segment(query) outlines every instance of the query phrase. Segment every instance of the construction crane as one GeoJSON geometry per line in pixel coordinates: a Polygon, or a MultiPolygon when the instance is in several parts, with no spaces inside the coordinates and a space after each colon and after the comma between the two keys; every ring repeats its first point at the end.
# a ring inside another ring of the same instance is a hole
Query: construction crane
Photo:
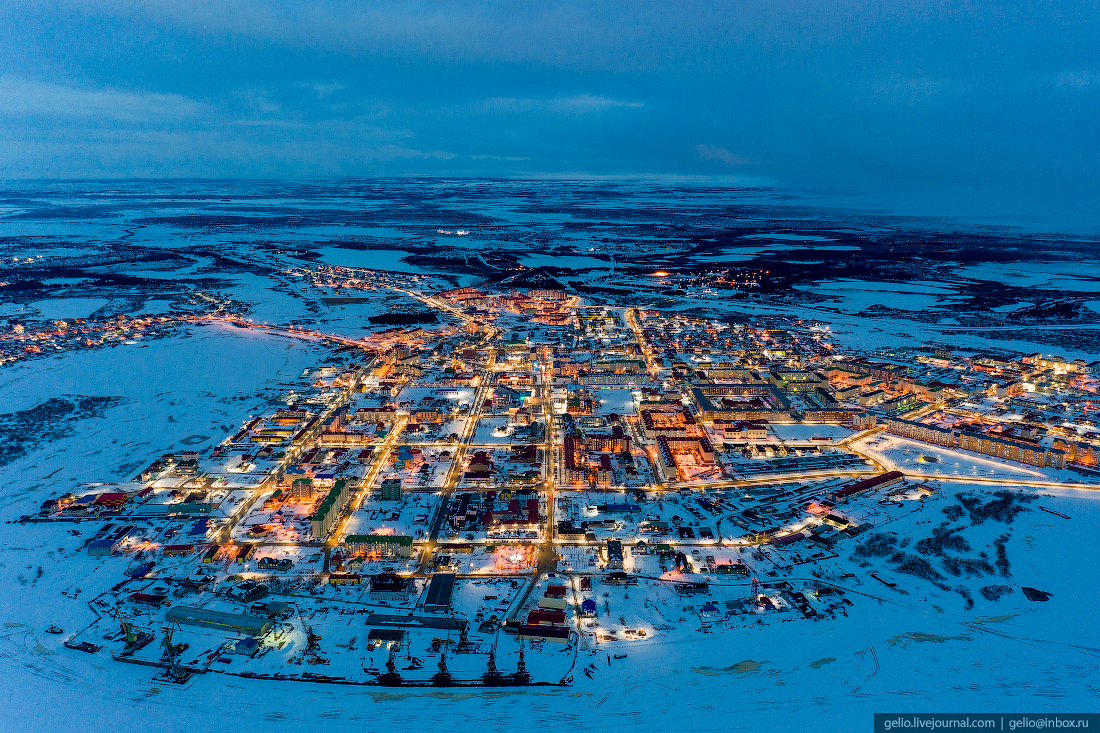
{"type": "Polygon", "coordinates": [[[402,679],[397,670],[396,663],[396,646],[392,644],[389,648],[389,655],[386,664],[386,672],[378,677],[377,681],[379,685],[396,687],[402,685],[402,679]]]}
{"type": "Polygon", "coordinates": [[[166,672],[169,679],[177,683],[186,682],[192,674],[179,663],[179,656],[190,647],[188,643],[173,644],[174,628],[170,625],[163,629],[164,636],[162,640],[162,661],[167,664],[166,672]]]}
{"type": "Polygon", "coordinates": [[[173,644],[174,627],[168,626],[163,629],[164,636],[161,644],[163,651],[162,659],[166,661],[177,658],[190,647],[188,643],[173,644]]]}
{"type": "Polygon", "coordinates": [[[453,683],[453,678],[447,666],[446,659],[446,649],[440,650],[440,659],[438,663],[438,672],[432,678],[432,682],[433,686],[439,686],[444,687],[449,686],[453,683]]]}
{"type": "Polygon", "coordinates": [[[125,647],[121,654],[124,656],[130,656],[150,643],[154,638],[153,634],[136,626],[127,619],[120,608],[116,608],[116,615],[120,623],[121,632],[125,643],[125,647]]]}
{"type": "Polygon", "coordinates": [[[509,678],[512,685],[525,686],[529,684],[531,678],[529,672],[526,670],[524,644],[521,640],[519,653],[519,657],[516,671],[509,678]]]}
{"type": "Polygon", "coordinates": [[[500,627],[498,625],[493,643],[488,655],[487,668],[486,672],[482,676],[482,682],[487,686],[498,686],[502,684],[504,680],[503,676],[498,670],[496,664],[496,657],[500,631],[500,627]]]}

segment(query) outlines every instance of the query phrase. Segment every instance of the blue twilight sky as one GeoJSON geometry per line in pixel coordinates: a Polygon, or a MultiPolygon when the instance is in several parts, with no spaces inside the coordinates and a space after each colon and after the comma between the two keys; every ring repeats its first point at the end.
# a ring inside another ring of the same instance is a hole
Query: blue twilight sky
{"type": "Polygon", "coordinates": [[[860,197],[858,201],[919,213],[1032,216],[1058,227],[1100,231],[1100,6],[1097,2],[999,3],[817,0],[629,2],[426,2],[195,0],[4,0],[0,5],[0,177],[243,177],[422,174],[596,176],[645,175],[760,183],[860,197]]]}

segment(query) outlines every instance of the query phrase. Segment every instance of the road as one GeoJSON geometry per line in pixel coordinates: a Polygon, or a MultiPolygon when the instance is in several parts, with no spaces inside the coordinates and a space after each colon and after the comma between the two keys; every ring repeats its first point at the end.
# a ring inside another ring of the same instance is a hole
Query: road
{"type": "Polygon", "coordinates": [[[491,388],[490,383],[494,360],[491,356],[484,376],[484,380],[475,393],[463,432],[458,443],[453,444],[452,463],[444,482],[439,505],[430,527],[427,541],[424,547],[419,570],[420,574],[426,572],[446,516],[451,497],[458,482],[466,454],[471,446],[471,441],[476,432],[485,398],[491,388]]]}
{"type": "MultiPolygon", "coordinates": [[[[335,400],[318,415],[313,428],[298,442],[287,447],[280,462],[274,470],[270,471],[263,481],[250,495],[247,501],[242,501],[234,511],[226,530],[226,535],[231,536],[238,523],[248,516],[251,509],[262,494],[265,487],[291,463],[295,461],[304,447],[308,447],[316,438],[325,420],[341,407],[346,404],[366,373],[374,366],[375,360],[373,360],[360,367],[354,380],[343,388],[339,399],[335,400]]],[[[328,568],[329,547],[326,543],[324,569],[328,568]]]]}
{"type": "Polygon", "coordinates": [[[403,415],[395,422],[381,445],[375,447],[371,457],[371,465],[356,485],[352,490],[350,504],[347,514],[337,523],[331,529],[324,545],[324,570],[328,570],[332,550],[339,542],[344,535],[347,525],[355,511],[359,509],[381,471],[388,461],[389,455],[398,442],[408,418],[403,415]]]}

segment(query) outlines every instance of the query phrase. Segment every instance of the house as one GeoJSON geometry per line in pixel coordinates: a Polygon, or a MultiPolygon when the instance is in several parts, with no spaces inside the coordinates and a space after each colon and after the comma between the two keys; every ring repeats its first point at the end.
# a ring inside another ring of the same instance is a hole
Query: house
{"type": "Polygon", "coordinates": [[[607,569],[621,571],[624,569],[624,560],[621,540],[607,540],[606,546],[607,560],[607,569]]]}
{"type": "Polygon", "coordinates": [[[231,589],[227,594],[229,597],[244,603],[251,603],[260,599],[268,595],[269,591],[268,586],[252,581],[244,581],[231,589]]]}
{"type": "Polygon", "coordinates": [[[539,599],[538,606],[541,609],[549,609],[559,611],[564,611],[568,605],[565,597],[567,589],[563,586],[553,585],[547,587],[543,597],[539,599]]]}
{"type": "Polygon", "coordinates": [[[714,621],[719,620],[724,617],[717,606],[712,603],[705,603],[699,608],[698,612],[702,621],[714,621]]]}
{"type": "Polygon", "coordinates": [[[749,577],[750,573],[749,568],[740,560],[728,563],[716,564],[713,573],[720,575],[730,575],[734,577],[749,577]]]}
{"type": "Polygon", "coordinates": [[[329,576],[328,581],[330,585],[359,585],[362,579],[361,575],[353,573],[331,573],[329,576]]]}
{"type": "Polygon", "coordinates": [[[94,500],[93,505],[102,507],[106,509],[118,509],[122,507],[128,499],[127,494],[120,492],[110,492],[101,494],[94,500]]]}
{"type": "Polygon", "coordinates": [[[395,501],[400,500],[402,493],[402,488],[400,479],[394,478],[387,478],[383,480],[381,487],[381,496],[382,500],[391,501],[395,501]]]}
{"type": "MultiPolygon", "coordinates": [[[[291,569],[293,565],[293,561],[288,558],[283,558],[263,557],[257,563],[257,567],[262,570],[267,569],[271,569],[283,572],[291,569]]],[[[211,549],[218,550],[216,546],[211,549]]]]}
{"type": "Polygon", "coordinates": [[[173,557],[190,555],[195,549],[195,546],[190,544],[176,544],[164,546],[162,551],[165,557],[173,557]]]}
{"type": "Polygon", "coordinates": [[[682,595],[693,595],[705,593],[707,592],[709,587],[707,583],[703,582],[692,582],[688,583],[678,583],[674,584],[674,587],[677,592],[682,595]]]}
{"type": "Polygon", "coordinates": [[[669,530],[669,523],[665,521],[644,520],[638,524],[638,531],[642,533],[646,533],[658,535],[668,534],[669,530]]]}

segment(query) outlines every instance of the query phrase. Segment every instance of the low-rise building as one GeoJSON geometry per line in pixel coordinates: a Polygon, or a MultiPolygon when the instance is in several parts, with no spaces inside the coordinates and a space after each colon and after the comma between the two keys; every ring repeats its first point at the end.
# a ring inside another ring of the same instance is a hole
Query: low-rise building
{"type": "Polygon", "coordinates": [[[370,578],[370,584],[369,597],[375,601],[384,601],[401,603],[407,601],[413,582],[410,578],[404,578],[392,572],[383,572],[370,578]]]}
{"type": "Polygon", "coordinates": [[[607,568],[610,570],[624,570],[624,561],[622,543],[618,540],[607,540],[606,546],[607,560],[607,568]]]}
{"type": "Polygon", "coordinates": [[[208,628],[256,637],[266,635],[273,627],[273,622],[269,619],[251,615],[231,613],[210,610],[189,606],[177,606],[168,611],[165,618],[170,623],[208,628]]]}
{"type": "Polygon", "coordinates": [[[455,573],[434,573],[424,595],[425,599],[422,605],[425,612],[444,613],[450,611],[456,578],[455,573]]]}
{"type": "Polygon", "coordinates": [[[393,535],[350,535],[345,538],[343,544],[348,553],[365,555],[369,557],[412,557],[413,538],[409,536],[393,535]]]}

